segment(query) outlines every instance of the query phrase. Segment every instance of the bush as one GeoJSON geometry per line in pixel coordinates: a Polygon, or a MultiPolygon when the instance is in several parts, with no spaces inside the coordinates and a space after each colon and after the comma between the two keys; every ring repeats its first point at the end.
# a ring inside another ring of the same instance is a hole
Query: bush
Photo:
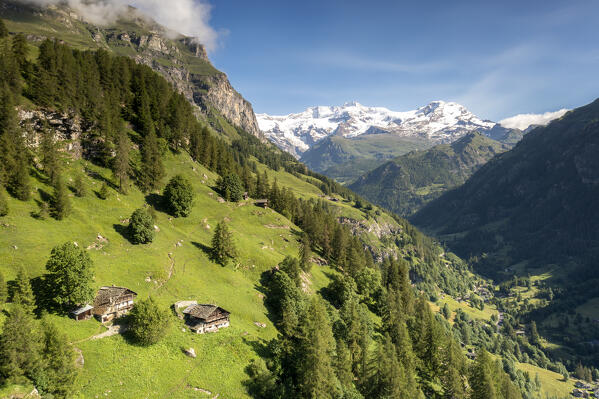
{"type": "Polygon", "coordinates": [[[225,200],[230,201],[236,202],[241,200],[243,196],[244,189],[241,180],[237,174],[231,172],[227,174],[218,181],[218,189],[225,200]]]}
{"type": "Polygon", "coordinates": [[[108,185],[104,182],[101,187],[98,193],[99,198],[103,200],[106,200],[109,196],[110,195],[108,185]]]}
{"type": "Polygon", "coordinates": [[[154,225],[153,218],[147,210],[143,208],[140,208],[133,212],[130,218],[129,229],[130,238],[134,243],[139,244],[149,243],[153,241],[154,235],[154,225]]]}
{"type": "Polygon", "coordinates": [[[50,258],[46,264],[46,268],[48,272],[46,278],[50,289],[53,302],[60,306],[71,305],[81,305],[90,302],[94,297],[94,290],[91,284],[94,278],[93,267],[93,263],[88,253],[71,242],[67,242],[52,249],[50,258]]]}
{"type": "Polygon", "coordinates": [[[194,194],[192,185],[186,178],[181,175],[177,175],[171,179],[165,188],[163,195],[167,208],[172,215],[176,217],[187,217],[191,212],[194,194]]]}
{"type": "Polygon", "coordinates": [[[140,344],[146,346],[152,345],[160,341],[166,334],[169,324],[169,312],[165,309],[160,309],[151,296],[149,299],[138,301],[130,312],[130,331],[136,341],[140,344]]]}
{"type": "Polygon", "coordinates": [[[75,178],[73,189],[76,196],[81,198],[86,196],[87,194],[87,188],[85,184],[81,175],[80,175],[75,178]]]}

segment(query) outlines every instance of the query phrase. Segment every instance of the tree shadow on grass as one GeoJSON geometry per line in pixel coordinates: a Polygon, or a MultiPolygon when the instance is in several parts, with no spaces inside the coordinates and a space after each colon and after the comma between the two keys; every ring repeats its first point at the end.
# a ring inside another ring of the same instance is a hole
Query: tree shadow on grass
{"type": "Polygon", "coordinates": [[[157,211],[162,212],[168,214],[170,214],[165,204],[164,197],[161,195],[154,193],[152,193],[145,196],[145,199],[148,204],[157,211]]]}
{"type": "Polygon", "coordinates": [[[109,179],[104,177],[104,176],[99,173],[94,171],[89,168],[85,167],[85,174],[93,179],[107,184],[107,186],[115,190],[117,190],[119,187],[115,184],[109,179]]]}
{"type": "Polygon", "coordinates": [[[192,241],[191,243],[197,248],[204,252],[205,255],[211,260],[213,259],[212,250],[212,248],[208,246],[198,242],[192,241]]]}
{"type": "Polygon", "coordinates": [[[132,244],[136,244],[132,238],[129,230],[128,226],[120,224],[113,224],[113,226],[114,230],[118,233],[130,243],[132,244]]]}

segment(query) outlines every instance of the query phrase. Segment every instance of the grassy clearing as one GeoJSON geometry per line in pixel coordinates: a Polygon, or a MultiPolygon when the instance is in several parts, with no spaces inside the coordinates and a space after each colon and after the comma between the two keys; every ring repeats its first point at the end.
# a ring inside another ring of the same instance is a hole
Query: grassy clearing
{"type": "MultiPolygon", "coordinates": [[[[67,180],[83,174],[84,166],[98,174],[95,178],[85,176],[84,181],[91,191],[86,198],[72,197],[73,212],[65,221],[40,220],[33,217],[43,196],[51,193],[50,187],[38,180],[32,180],[36,193],[32,201],[24,202],[9,199],[10,215],[1,219],[0,230],[0,269],[9,281],[15,277],[18,266],[23,265],[32,278],[43,274],[51,248],[66,241],[76,241],[80,247],[88,248],[95,265],[95,287],[114,284],[132,288],[142,298],[152,295],[164,308],[178,300],[189,299],[218,304],[231,312],[231,327],[216,334],[196,335],[183,331],[180,321],[173,316],[173,325],[167,338],[155,347],[143,348],[132,345],[120,336],[96,340],[85,340],[105,330],[96,320],[77,322],[63,317],[51,316],[60,327],[83,353],[85,362],[79,381],[81,397],[90,398],[109,392],[107,397],[198,397],[198,392],[193,388],[203,388],[227,398],[247,398],[242,381],[246,378],[244,369],[264,341],[274,337],[277,333],[267,315],[259,285],[260,273],[273,267],[287,255],[298,256],[298,228],[285,218],[271,210],[254,207],[252,200],[235,204],[217,202],[218,194],[211,188],[217,176],[190,160],[187,155],[168,155],[165,170],[185,174],[192,182],[196,195],[193,211],[188,218],[171,218],[167,213],[156,212],[156,225],[160,229],[153,243],[146,245],[132,245],[123,234],[127,219],[135,209],[155,200],[157,195],[145,196],[135,188],[126,196],[112,191],[108,200],[100,200],[95,194],[104,179],[110,179],[110,172],[82,161],[71,162],[64,171],[67,180]],[[227,219],[240,253],[238,261],[223,267],[210,261],[206,252],[215,225],[222,219],[227,219]],[[186,358],[181,349],[193,346],[198,354],[196,359],[186,358]],[[266,328],[256,327],[255,322],[266,323],[266,328]]],[[[315,292],[329,283],[326,269],[314,265],[310,279],[311,291],[315,292]]],[[[285,184],[297,184],[297,180],[287,180],[285,184]]]]}
{"type": "Polygon", "coordinates": [[[465,302],[458,302],[453,298],[447,295],[443,299],[439,299],[438,303],[433,305],[433,310],[438,311],[443,307],[446,302],[452,313],[450,320],[454,321],[453,320],[456,310],[460,309],[474,319],[481,320],[490,321],[492,314],[498,315],[497,309],[492,305],[486,304],[483,310],[478,309],[470,306],[465,302]]]}
{"type": "Polygon", "coordinates": [[[570,393],[574,388],[574,380],[564,381],[563,376],[557,373],[528,364],[524,363],[516,363],[516,367],[524,372],[528,372],[533,380],[538,373],[541,383],[540,398],[552,397],[565,398],[570,398],[570,393]]]}

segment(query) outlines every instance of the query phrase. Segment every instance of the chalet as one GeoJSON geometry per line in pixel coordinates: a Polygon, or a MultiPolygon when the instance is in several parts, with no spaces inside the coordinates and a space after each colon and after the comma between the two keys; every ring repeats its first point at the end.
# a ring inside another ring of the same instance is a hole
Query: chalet
{"type": "Polygon", "coordinates": [[[93,313],[93,306],[89,305],[85,305],[85,306],[75,309],[69,313],[76,321],[87,320],[91,318],[93,313]]]}
{"type": "Polygon", "coordinates": [[[215,305],[205,304],[198,304],[187,307],[183,312],[187,326],[193,331],[199,334],[207,332],[215,332],[230,325],[229,320],[229,312],[215,305]]]}
{"type": "Polygon", "coordinates": [[[244,200],[248,200],[249,199],[249,195],[248,192],[244,192],[243,194],[243,198],[244,200]]]}
{"type": "Polygon", "coordinates": [[[107,286],[100,288],[94,301],[93,310],[93,314],[103,323],[126,314],[134,305],[134,300],[138,294],[124,287],[107,286]]]}
{"type": "Polygon", "coordinates": [[[260,207],[267,208],[268,206],[268,199],[258,199],[257,201],[256,199],[255,205],[260,207]]]}

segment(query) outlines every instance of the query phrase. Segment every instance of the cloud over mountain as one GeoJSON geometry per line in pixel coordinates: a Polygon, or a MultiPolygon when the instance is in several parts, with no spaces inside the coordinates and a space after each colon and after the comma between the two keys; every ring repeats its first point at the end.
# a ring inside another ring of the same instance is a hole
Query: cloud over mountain
{"type": "Polygon", "coordinates": [[[77,0],[18,0],[23,3],[44,6],[55,4],[65,4],[76,10],[88,21],[97,24],[105,24],[115,21],[125,10],[128,5],[135,7],[161,24],[170,29],[188,36],[194,37],[209,50],[213,50],[217,46],[218,34],[210,25],[211,5],[204,0],[171,0],[167,1],[161,0],[97,0],[93,1],[77,0]]]}
{"type": "Polygon", "coordinates": [[[504,119],[499,122],[503,127],[514,129],[515,128],[522,130],[526,129],[532,125],[540,125],[544,126],[553,120],[562,117],[565,113],[569,111],[568,109],[562,109],[552,112],[546,112],[542,114],[521,114],[517,115],[504,119]]]}

